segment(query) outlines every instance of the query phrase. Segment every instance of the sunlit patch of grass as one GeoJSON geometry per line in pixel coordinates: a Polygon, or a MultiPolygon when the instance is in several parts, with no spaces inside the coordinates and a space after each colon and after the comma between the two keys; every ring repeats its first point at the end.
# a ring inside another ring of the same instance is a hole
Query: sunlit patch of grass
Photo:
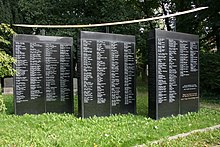
{"type": "Polygon", "coordinates": [[[152,144],[151,143],[143,145],[146,146],[152,146],[159,147],[163,146],[164,147],[168,147],[173,146],[171,147],[187,146],[200,147],[202,146],[207,147],[220,146],[220,130],[218,129],[214,130],[205,132],[200,132],[194,133],[186,137],[175,139],[177,140],[167,140],[165,139],[164,141],[152,144]]]}

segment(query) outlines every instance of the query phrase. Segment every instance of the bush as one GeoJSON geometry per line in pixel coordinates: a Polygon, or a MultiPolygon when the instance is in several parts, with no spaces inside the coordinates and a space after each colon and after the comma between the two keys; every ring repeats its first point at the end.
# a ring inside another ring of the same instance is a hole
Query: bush
{"type": "Polygon", "coordinates": [[[200,56],[200,88],[201,94],[208,94],[220,95],[220,54],[218,53],[209,52],[207,53],[201,53],[200,56]]]}
{"type": "Polygon", "coordinates": [[[6,111],[6,107],[3,99],[3,97],[0,93],[0,113],[4,113],[6,111]]]}

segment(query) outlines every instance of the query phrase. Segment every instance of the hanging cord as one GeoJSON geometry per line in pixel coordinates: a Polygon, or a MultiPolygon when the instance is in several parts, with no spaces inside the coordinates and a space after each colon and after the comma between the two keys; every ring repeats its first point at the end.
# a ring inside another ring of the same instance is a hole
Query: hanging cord
{"type": "Polygon", "coordinates": [[[149,18],[134,20],[127,21],[115,22],[108,23],[96,24],[80,25],[36,25],[20,24],[13,24],[13,26],[21,27],[38,28],[84,28],[93,27],[110,26],[116,25],[129,24],[143,22],[155,20],[162,19],[170,17],[172,17],[186,14],[191,13],[202,10],[209,8],[207,7],[198,7],[200,8],[191,9],[193,10],[188,10],[180,12],[179,12],[172,14],[161,16],[149,18]]]}

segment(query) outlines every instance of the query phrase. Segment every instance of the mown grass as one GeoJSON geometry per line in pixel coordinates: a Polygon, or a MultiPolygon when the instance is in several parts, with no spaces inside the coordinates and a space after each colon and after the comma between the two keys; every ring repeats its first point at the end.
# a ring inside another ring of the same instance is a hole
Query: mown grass
{"type": "Polygon", "coordinates": [[[194,133],[186,137],[182,138],[177,138],[179,139],[168,141],[170,140],[165,140],[159,143],[155,144],[149,144],[151,143],[144,145],[147,146],[155,146],[162,147],[160,146],[166,147],[170,147],[170,146],[174,147],[185,146],[202,147],[209,147],[220,146],[220,130],[211,130],[213,131],[201,132],[194,133]]]}
{"type": "Polygon", "coordinates": [[[203,106],[198,113],[189,113],[185,115],[180,115],[176,117],[164,118],[157,121],[151,119],[147,117],[147,85],[142,85],[137,87],[137,115],[118,115],[107,117],[95,117],[87,119],[82,119],[70,114],[56,114],[52,113],[37,115],[29,115],[17,116],[13,114],[13,96],[4,96],[7,108],[8,108],[6,114],[0,114],[0,145],[7,146],[127,146],[132,146],[142,144],[147,144],[152,141],[182,133],[197,129],[208,127],[215,125],[220,124],[220,109],[212,109],[212,106],[208,107],[206,104],[212,105],[205,102],[203,106]]]}

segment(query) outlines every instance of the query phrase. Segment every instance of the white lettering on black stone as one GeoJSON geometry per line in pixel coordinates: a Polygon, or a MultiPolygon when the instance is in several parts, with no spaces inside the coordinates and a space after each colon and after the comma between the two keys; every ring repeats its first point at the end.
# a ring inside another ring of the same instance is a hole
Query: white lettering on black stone
{"type": "Polygon", "coordinates": [[[125,105],[133,103],[134,99],[134,93],[133,89],[134,91],[133,85],[134,87],[134,79],[133,81],[135,74],[135,61],[134,63],[135,58],[134,51],[132,47],[132,43],[126,42],[124,42],[124,91],[125,105]]]}
{"type": "Polygon", "coordinates": [[[180,76],[182,77],[189,76],[189,45],[187,41],[180,40],[180,76]]]}
{"type": "Polygon", "coordinates": [[[15,42],[15,57],[17,60],[16,67],[15,65],[16,72],[15,83],[16,98],[16,102],[19,103],[28,101],[28,99],[26,95],[25,96],[25,92],[27,89],[28,84],[29,80],[27,77],[29,74],[29,68],[28,57],[26,51],[27,53],[27,46],[29,45],[28,43],[20,42],[15,42]]]}
{"type": "Polygon", "coordinates": [[[169,103],[170,103],[174,102],[177,97],[178,89],[179,91],[178,86],[178,82],[177,84],[178,78],[178,60],[177,62],[178,58],[178,45],[177,41],[173,40],[174,39],[169,39],[169,103]]]}
{"type": "Polygon", "coordinates": [[[157,83],[158,87],[158,103],[163,103],[161,102],[167,101],[168,94],[167,93],[168,89],[167,88],[167,77],[168,79],[167,74],[168,70],[167,67],[167,63],[166,63],[168,56],[168,54],[166,50],[166,40],[163,38],[158,38],[157,43],[158,47],[157,45],[158,50],[157,52],[158,56],[157,54],[158,71],[157,69],[158,79],[157,83]]]}
{"type": "Polygon", "coordinates": [[[83,89],[84,103],[88,103],[93,100],[93,84],[95,84],[91,81],[93,81],[93,77],[92,73],[93,69],[92,62],[92,50],[93,50],[91,46],[92,41],[87,40],[83,40],[82,42],[83,54],[83,89]]]}
{"type": "Polygon", "coordinates": [[[56,77],[59,71],[59,62],[57,57],[56,56],[58,53],[58,45],[56,44],[51,44],[47,43],[45,47],[45,63],[46,69],[45,67],[46,72],[45,76],[46,80],[46,101],[55,101],[57,100],[59,96],[57,95],[56,91],[58,91],[58,84],[56,77]]]}

